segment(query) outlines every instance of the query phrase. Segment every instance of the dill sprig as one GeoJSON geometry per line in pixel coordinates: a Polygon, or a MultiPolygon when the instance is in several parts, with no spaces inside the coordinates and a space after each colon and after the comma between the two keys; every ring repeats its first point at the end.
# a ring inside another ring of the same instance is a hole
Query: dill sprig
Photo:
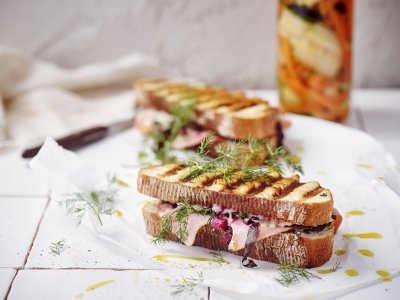
{"type": "Polygon", "coordinates": [[[274,279],[282,285],[286,287],[290,286],[292,284],[300,282],[300,279],[303,278],[309,280],[313,279],[314,278],[320,279],[322,278],[306,270],[295,265],[281,265],[278,267],[278,271],[280,275],[280,277],[274,279]]]}
{"type": "Polygon", "coordinates": [[[171,128],[170,133],[168,137],[167,142],[172,143],[176,138],[180,130],[185,127],[194,119],[196,114],[195,111],[195,106],[197,102],[195,99],[190,99],[192,100],[185,101],[185,104],[173,104],[170,106],[172,117],[173,115],[173,121],[170,127],[171,128]]]}
{"type": "Polygon", "coordinates": [[[298,158],[290,153],[283,147],[274,147],[269,142],[258,139],[251,139],[248,141],[241,140],[225,144],[218,144],[214,149],[216,156],[215,158],[207,157],[209,145],[213,142],[213,138],[203,141],[198,150],[197,157],[183,162],[191,168],[191,171],[184,176],[184,179],[193,179],[205,173],[216,173],[221,174],[224,180],[229,181],[235,172],[240,175],[243,181],[253,180],[266,177],[274,171],[280,175],[284,174],[286,169],[288,169],[293,172],[298,172],[303,173],[303,171],[298,158]],[[260,160],[260,157],[267,157],[260,166],[255,163],[260,160]]]}
{"type": "Polygon", "coordinates": [[[126,188],[131,186],[126,182],[114,175],[110,180],[110,182],[118,185],[122,187],[125,187],[126,188]]]}
{"type": "Polygon", "coordinates": [[[177,285],[171,285],[173,286],[171,287],[175,289],[171,292],[171,296],[176,296],[185,293],[190,293],[194,291],[195,287],[202,283],[204,280],[202,272],[197,272],[197,278],[195,277],[184,277],[182,278],[182,282],[177,285]]]}
{"type": "Polygon", "coordinates": [[[335,272],[341,268],[340,262],[337,262],[337,263],[329,269],[334,272],[335,272]]]}
{"type": "Polygon", "coordinates": [[[220,266],[224,263],[230,263],[228,262],[224,259],[223,258],[220,250],[217,251],[211,251],[208,253],[212,255],[212,256],[220,266]]]}
{"type": "Polygon", "coordinates": [[[49,247],[50,249],[50,253],[54,255],[60,255],[61,253],[65,248],[65,239],[62,239],[62,240],[55,242],[51,243],[49,247]]]}
{"type": "Polygon", "coordinates": [[[300,163],[300,159],[292,154],[282,146],[278,147],[273,147],[268,141],[265,145],[266,149],[267,158],[264,163],[272,170],[282,175],[284,171],[283,169],[285,165],[290,171],[302,173],[304,172],[300,163]]]}
{"type": "MultiPolygon", "coordinates": [[[[163,163],[168,163],[175,162],[176,158],[170,153],[172,149],[172,145],[179,133],[181,129],[186,127],[195,118],[196,112],[195,113],[196,98],[191,98],[184,103],[174,104],[170,105],[170,111],[173,118],[167,129],[163,128],[160,123],[156,122],[155,124],[155,128],[148,138],[152,141],[152,150],[157,160],[163,163]]],[[[144,159],[143,152],[139,152],[140,158],[144,159]]]]}
{"type": "Polygon", "coordinates": [[[160,222],[160,232],[156,235],[152,241],[154,244],[163,245],[167,241],[169,234],[175,234],[178,239],[183,242],[187,239],[188,235],[188,218],[191,213],[197,213],[203,215],[210,215],[210,221],[215,214],[211,208],[207,208],[196,205],[190,205],[186,199],[183,203],[178,204],[177,208],[173,213],[162,216],[160,222]],[[175,221],[178,225],[178,230],[175,232],[172,231],[172,226],[175,221]]]}
{"type": "Polygon", "coordinates": [[[98,220],[101,226],[103,223],[101,217],[103,215],[111,215],[112,211],[112,206],[116,192],[114,189],[109,188],[108,190],[104,190],[83,192],[78,192],[70,194],[67,194],[64,200],[59,202],[61,205],[64,204],[66,209],[67,214],[75,216],[78,226],[82,220],[85,215],[87,210],[89,210],[94,213],[98,220]]]}

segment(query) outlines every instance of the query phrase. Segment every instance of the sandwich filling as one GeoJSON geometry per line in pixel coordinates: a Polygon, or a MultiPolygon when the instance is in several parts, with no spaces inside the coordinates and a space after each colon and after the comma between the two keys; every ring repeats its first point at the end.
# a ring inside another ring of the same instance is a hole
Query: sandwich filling
{"type": "MultiPolygon", "coordinates": [[[[144,108],[137,111],[135,119],[135,124],[143,134],[152,134],[157,130],[167,138],[170,137],[172,124],[174,120],[174,116],[166,112],[150,108],[144,108]]],[[[200,145],[205,138],[211,134],[211,132],[192,122],[180,129],[171,144],[172,149],[180,150],[193,148],[200,145]]],[[[264,138],[275,145],[281,145],[282,143],[283,136],[280,123],[278,121],[276,132],[277,133],[272,136],[264,138]]],[[[218,140],[215,142],[220,143],[228,142],[234,140],[221,136],[217,136],[218,140]]]]}
{"type": "Polygon", "coordinates": [[[257,224],[257,230],[255,242],[261,240],[273,235],[295,229],[291,224],[287,223],[268,221],[261,216],[250,215],[246,215],[241,212],[215,205],[210,209],[202,209],[198,207],[197,212],[189,212],[185,220],[178,220],[175,216],[179,211],[181,206],[167,202],[163,202],[159,207],[158,216],[162,219],[166,220],[166,217],[171,217],[171,233],[177,235],[185,245],[190,246],[194,244],[197,233],[202,227],[208,224],[222,234],[229,250],[238,251],[245,248],[247,238],[251,224],[257,224]],[[186,231],[181,237],[182,231],[182,221],[186,231]]]}
{"type": "Polygon", "coordinates": [[[328,226],[333,225],[335,234],[343,219],[336,209],[334,209],[331,222],[323,225],[315,226],[304,226],[283,222],[278,222],[267,220],[262,216],[258,215],[247,215],[241,212],[215,205],[211,208],[203,207],[186,203],[175,204],[170,202],[162,201],[157,206],[157,213],[160,220],[160,230],[154,241],[157,242],[166,242],[171,234],[175,235],[179,241],[188,246],[193,246],[195,242],[197,234],[202,227],[208,225],[223,236],[223,237],[229,251],[239,251],[244,249],[244,253],[242,261],[243,266],[251,268],[257,266],[248,256],[255,243],[271,236],[287,232],[293,232],[300,237],[302,233],[308,234],[308,233],[321,231],[328,226]]]}

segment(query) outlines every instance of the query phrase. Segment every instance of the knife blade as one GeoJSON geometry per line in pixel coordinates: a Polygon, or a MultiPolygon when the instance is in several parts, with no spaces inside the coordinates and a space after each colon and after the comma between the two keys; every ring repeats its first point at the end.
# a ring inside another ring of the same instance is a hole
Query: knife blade
{"type": "MultiPolygon", "coordinates": [[[[76,150],[100,140],[106,137],[123,131],[127,129],[132,127],[134,122],[133,118],[126,120],[115,123],[108,126],[98,126],[75,132],[66,136],[56,139],[57,143],[64,148],[70,150],[76,150]]],[[[25,149],[21,154],[22,158],[31,158],[35,156],[43,145],[43,142],[42,144],[29,148],[25,149]]]]}

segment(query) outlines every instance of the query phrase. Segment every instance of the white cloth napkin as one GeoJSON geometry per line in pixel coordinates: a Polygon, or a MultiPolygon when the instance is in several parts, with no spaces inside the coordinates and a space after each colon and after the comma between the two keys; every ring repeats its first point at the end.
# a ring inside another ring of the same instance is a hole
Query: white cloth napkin
{"type": "Polygon", "coordinates": [[[111,62],[88,65],[72,70],[62,68],[51,63],[33,59],[15,50],[6,48],[0,46],[0,149],[6,146],[25,146],[29,143],[34,143],[48,136],[58,137],[80,129],[97,125],[110,123],[131,117],[133,113],[133,95],[131,87],[134,80],[147,77],[167,77],[173,73],[155,59],[141,54],[132,54],[111,62]]]}

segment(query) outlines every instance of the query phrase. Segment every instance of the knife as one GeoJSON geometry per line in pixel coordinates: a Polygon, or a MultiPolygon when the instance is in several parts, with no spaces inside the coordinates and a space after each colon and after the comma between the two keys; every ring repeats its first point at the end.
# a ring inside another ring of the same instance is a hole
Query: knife
{"type": "MultiPolygon", "coordinates": [[[[98,126],[76,132],[63,137],[56,140],[59,145],[66,149],[71,150],[75,150],[83,147],[100,140],[106,137],[123,131],[133,126],[133,118],[126,120],[112,124],[108,126],[98,126]]],[[[31,148],[26,149],[21,153],[22,158],[31,158],[35,156],[43,145],[43,143],[39,145],[31,148]]]]}

